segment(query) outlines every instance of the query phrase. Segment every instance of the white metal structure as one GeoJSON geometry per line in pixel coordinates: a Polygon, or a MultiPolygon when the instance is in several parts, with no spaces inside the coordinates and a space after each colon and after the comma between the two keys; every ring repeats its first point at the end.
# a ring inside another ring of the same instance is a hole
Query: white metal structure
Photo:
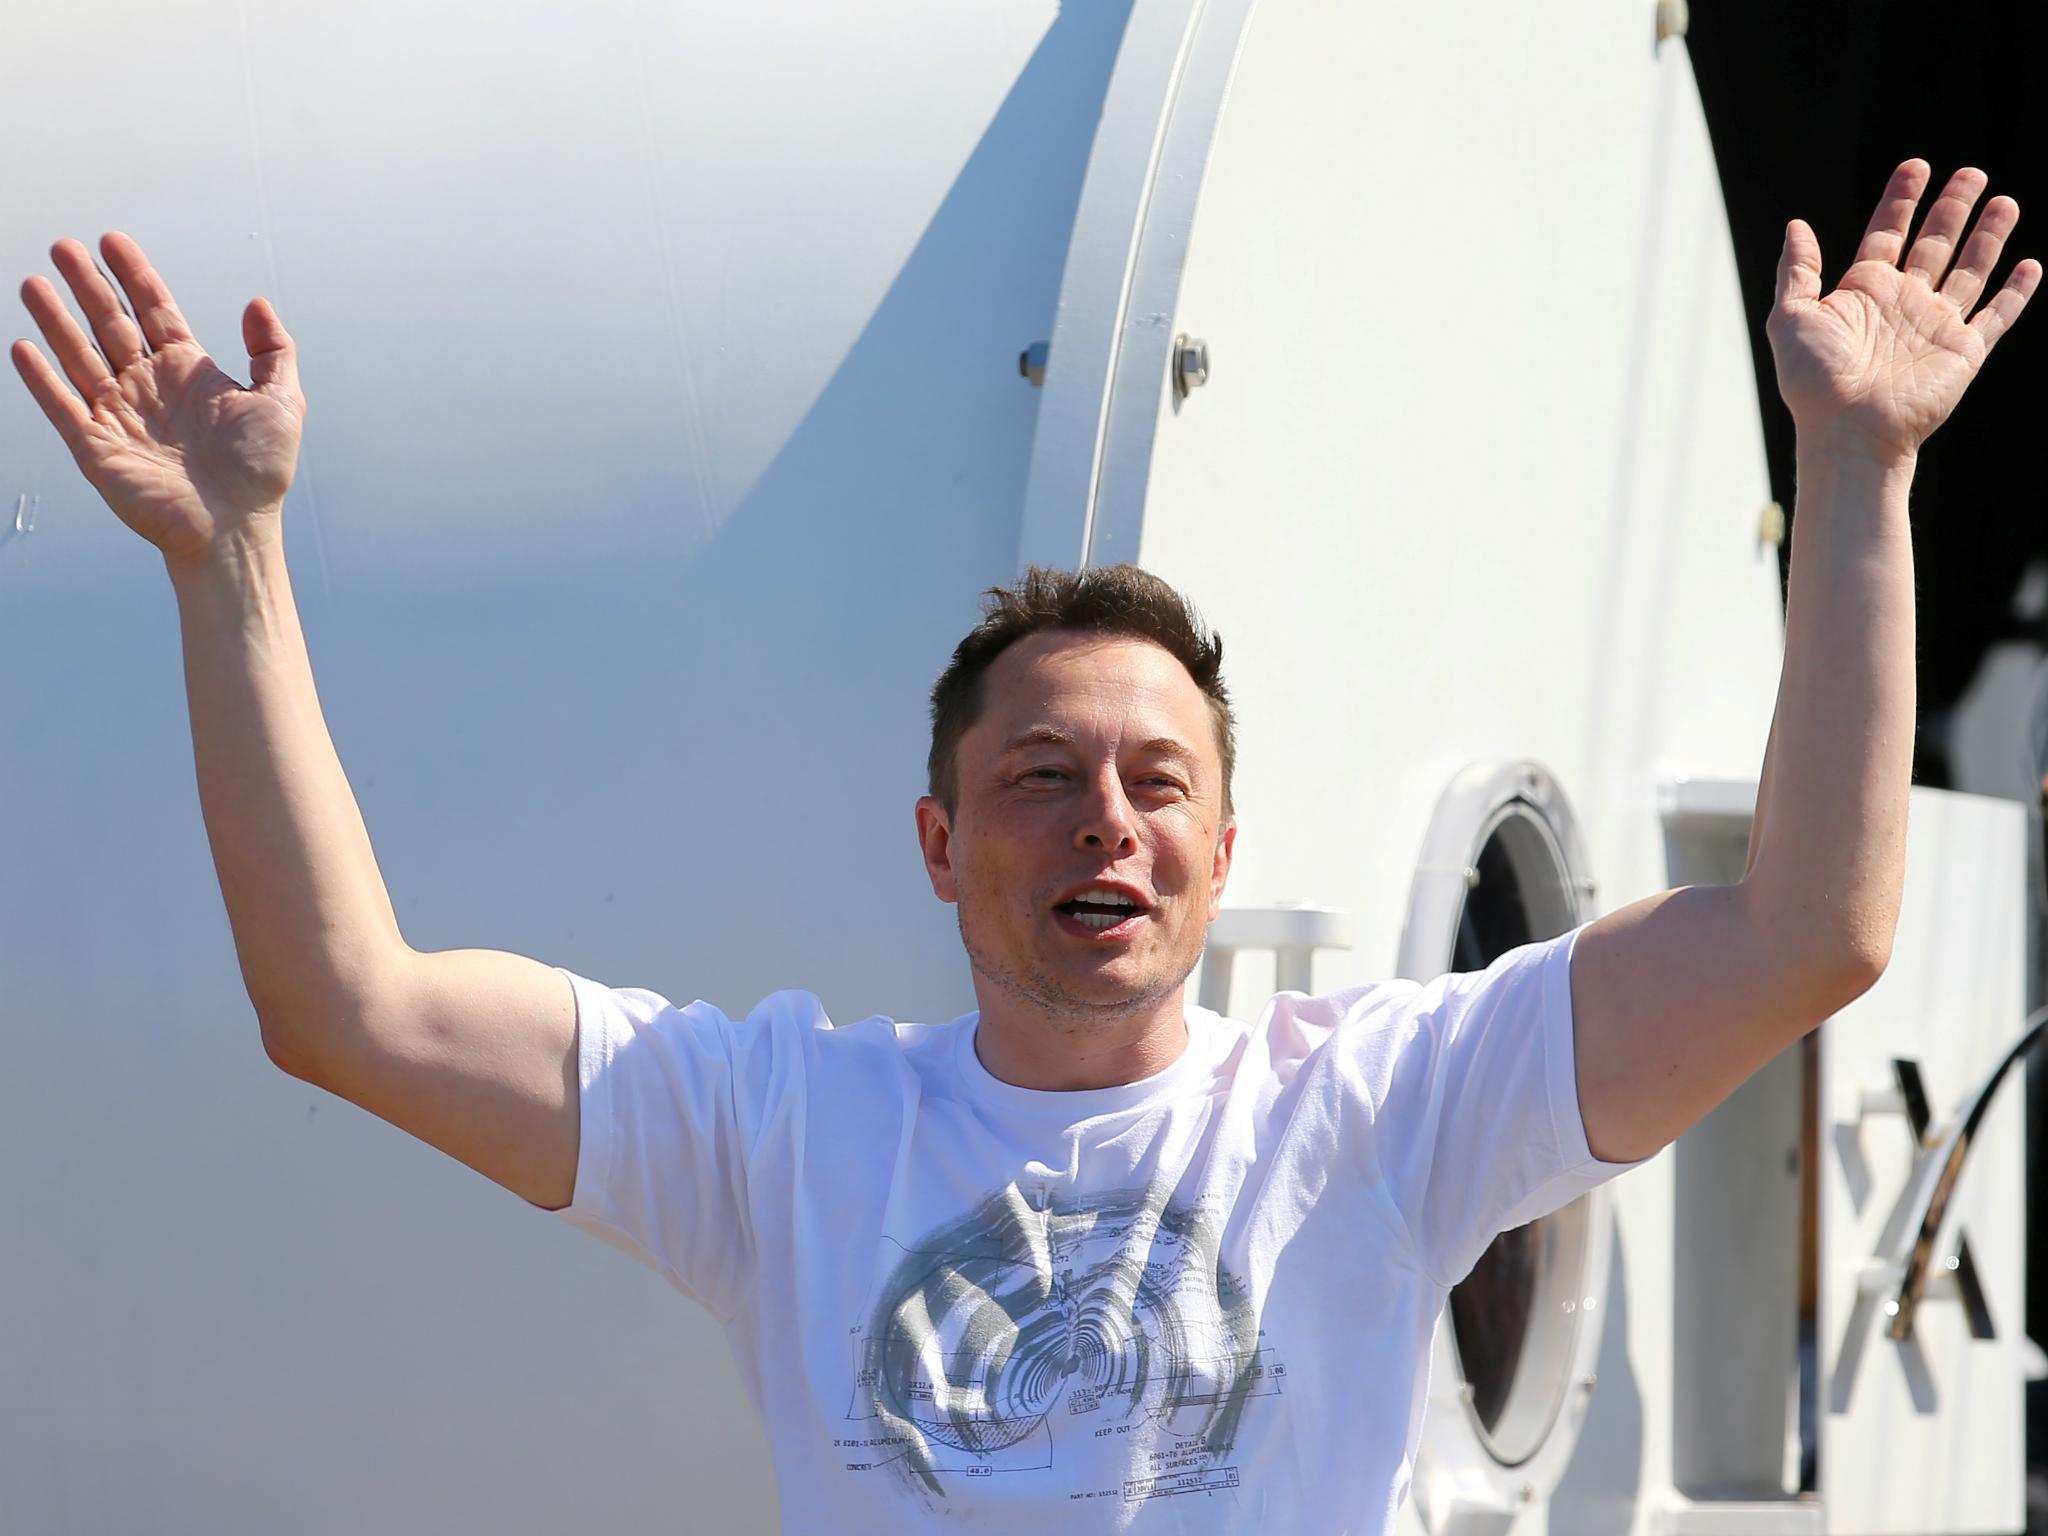
{"type": "MultiPolygon", "coordinates": [[[[1488,847],[1519,871],[1530,925],[1605,910],[1673,883],[1739,878],[1779,651],[1758,410],[1715,168],[1681,42],[1653,46],[1653,7],[1386,7],[1317,0],[717,5],[606,0],[581,7],[116,1],[21,17],[0,124],[7,143],[0,263],[24,275],[58,234],[135,233],[225,358],[243,298],[268,291],[300,341],[314,425],[287,521],[295,579],[326,709],[410,943],[511,948],[608,980],[744,1007],[773,987],[808,986],[839,1016],[949,1017],[972,1005],[949,914],[929,898],[909,833],[924,751],[923,692],[987,586],[1029,561],[1138,560],[1189,589],[1226,637],[1241,720],[1240,811],[1232,999],[1254,1005],[1271,945],[1322,985],[1450,966],[1488,847]],[[1014,365],[1031,342],[1051,342],[1041,392],[1014,365]]],[[[2,412],[0,667],[0,1151],[14,1174],[0,1195],[0,1531],[771,1530],[768,1465],[716,1327],[643,1272],[262,1059],[193,795],[172,601],[153,556],[102,510],[24,397],[2,412]]],[[[1935,1253],[1966,1235],[1995,1336],[1937,1295],[1903,1343],[1854,1312],[1921,1171],[1880,1069],[1910,1055],[1946,1120],[2019,1026],[2019,818],[1966,798],[1916,795],[1907,917],[1891,975],[1826,1034],[1820,1105],[1819,1477],[1799,1496],[1799,1073],[1789,1054],[1665,1156],[1547,1226],[1492,1422],[1447,1326],[1410,1527],[1441,1535],[2018,1529],[2018,1105],[1993,1107],[1935,1253]]]]}

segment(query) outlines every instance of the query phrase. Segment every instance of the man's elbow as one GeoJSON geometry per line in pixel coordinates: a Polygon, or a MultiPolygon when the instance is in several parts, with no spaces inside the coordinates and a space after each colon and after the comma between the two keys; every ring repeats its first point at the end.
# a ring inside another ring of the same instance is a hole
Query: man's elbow
{"type": "MultiPolygon", "coordinates": [[[[1832,907],[1815,904],[1810,898],[1796,902],[1758,900],[1747,907],[1763,974],[1773,978],[1769,988],[1788,1012],[1817,1024],[1867,993],[1885,973],[1892,956],[1899,913],[1896,903],[1881,900],[1847,903],[1832,907]]],[[[1744,895],[1766,896],[1759,888],[1744,895]]]]}
{"type": "Polygon", "coordinates": [[[387,965],[375,969],[363,968],[316,986],[302,985],[290,991],[266,986],[245,971],[245,986],[257,1020],[265,1053],[274,1066],[293,1077],[335,1092],[334,1072],[361,1057],[368,1021],[379,1016],[373,1000],[387,996],[393,975],[401,974],[387,965]]]}
{"type": "Polygon", "coordinates": [[[1846,979],[1853,988],[1852,998],[1861,996],[1875,986],[1887,970],[1893,953],[1896,925],[1895,915],[1852,946],[1844,967],[1846,979]]]}
{"type": "Polygon", "coordinates": [[[314,1081],[314,1068],[305,1047],[303,1033],[288,1029],[275,1013],[259,1013],[259,1027],[265,1054],[274,1066],[288,1075],[307,1082],[314,1081]]]}
{"type": "Polygon", "coordinates": [[[1892,956],[1897,918],[1894,912],[1864,918],[1846,925],[1838,937],[1816,947],[1806,983],[1814,994],[1816,1016],[1822,1018],[1840,1011],[1871,990],[1885,973],[1892,956]]]}
{"type": "Polygon", "coordinates": [[[334,1072],[347,1058],[346,1054],[357,1042],[361,1009],[321,1006],[307,996],[286,1004],[266,1002],[255,1007],[263,1050],[272,1064],[288,1076],[332,1092],[338,1092],[334,1072]]]}

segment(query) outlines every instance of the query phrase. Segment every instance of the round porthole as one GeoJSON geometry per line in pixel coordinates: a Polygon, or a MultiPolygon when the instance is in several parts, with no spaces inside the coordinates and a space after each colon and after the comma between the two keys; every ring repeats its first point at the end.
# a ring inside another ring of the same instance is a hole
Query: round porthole
{"type": "MultiPolygon", "coordinates": [[[[1507,1510],[1547,1493],[1569,1457],[1583,1413],[1601,1322],[1612,1223],[1604,1191],[1595,1191],[1548,1216],[1498,1236],[1449,1300],[1434,1348],[1430,1404],[1416,1479],[1417,1502],[1429,1518],[1432,1487],[1455,1488],[1462,1508],[1479,1495],[1507,1510]]],[[[1508,950],[1564,933],[1585,919],[1591,886],[1575,821],[1554,779],[1532,763],[1480,764],[1460,774],[1438,803],[1415,880],[1400,955],[1400,973],[1421,981],[1446,972],[1481,970],[1508,950]]]]}

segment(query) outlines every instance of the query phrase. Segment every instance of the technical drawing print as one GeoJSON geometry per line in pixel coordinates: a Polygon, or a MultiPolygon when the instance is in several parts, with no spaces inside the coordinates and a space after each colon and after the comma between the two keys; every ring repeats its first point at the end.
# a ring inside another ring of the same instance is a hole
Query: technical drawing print
{"type": "Polygon", "coordinates": [[[1247,1287],[1220,1262],[1220,1222],[1200,1207],[1169,1207],[1164,1189],[1079,1196],[1064,1191],[1022,1191],[1014,1183],[907,1247],[867,1325],[853,1329],[856,1383],[847,1418],[861,1425],[849,1471],[896,1470],[911,1489],[935,1501],[959,1491],[963,1481],[1011,1473],[1084,1480],[1109,1451],[1122,1458],[1115,1484],[1069,1495],[1134,1500],[1237,1488],[1240,1470],[1229,1462],[1246,1414],[1280,1392],[1286,1374],[1264,1346],[1247,1287]]]}

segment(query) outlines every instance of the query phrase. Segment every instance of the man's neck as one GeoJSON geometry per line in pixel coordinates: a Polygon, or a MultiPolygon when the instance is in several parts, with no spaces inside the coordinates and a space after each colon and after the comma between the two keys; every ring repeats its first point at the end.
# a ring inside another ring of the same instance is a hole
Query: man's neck
{"type": "Polygon", "coordinates": [[[977,996],[982,1005],[974,1043],[979,1061],[992,1076],[1014,1086],[1046,1091],[1080,1091],[1129,1084],[1161,1072],[1178,1060],[1188,1046],[1184,984],[1159,1001],[1132,1013],[1106,1016],[1056,1013],[1000,992],[976,976],[977,996]]]}

